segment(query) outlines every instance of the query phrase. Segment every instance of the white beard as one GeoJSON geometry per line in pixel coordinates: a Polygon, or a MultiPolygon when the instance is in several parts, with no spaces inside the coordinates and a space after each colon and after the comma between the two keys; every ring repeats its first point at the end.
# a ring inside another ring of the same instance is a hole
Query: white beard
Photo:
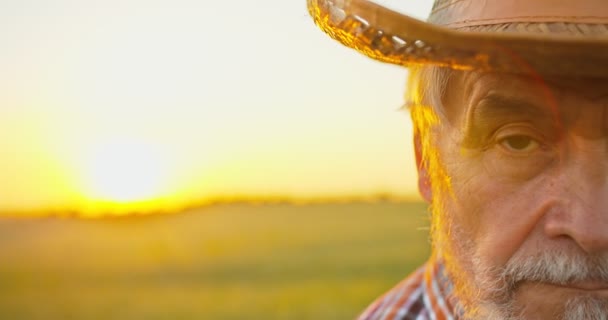
{"type": "MultiPolygon", "coordinates": [[[[443,227],[451,226],[449,232],[439,236],[433,235],[435,249],[439,247],[441,251],[436,251],[440,257],[452,257],[447,259],[446,267],[448,274],[454,285],[456,295],[461,304],[457,306],[463,313],[466,320],[524,320],[523,311],[515,305],[514,296],[519,285],[524,281],[531,281],[564,285],[569,283],[591,279],[608,282],[608,252],[592,256],[582,253],[578,248],[573,246],[559,250],[545,250],[535,255],[515,254],[505,266],[495,267],[489,266],[476,254],[474,245],[457,225],[446,223],[443,227]]],[[[556,314],[550,319],[569,320],[608,320],[608,299],[589,294],[575,295],[559,305],[555,306],[556,314]]],[[[440,227],[433,232],[448,232],[440,227]]]]}
{"type": "MultiPolygon", "coordinates": [[[[471,243],[459,247],[454,255],[457,263],[461,261],[457,256],[468,257],[475,257],[468,265],[452,266],[445,264],[449,274],[463,274],[462,270],[472,270],[464,281],[455,282],[455,291],[460,301],[466,302],[459,305],[468,320],[524,320],[523,310],[519,310],[515,304],[514,297],[516,291],[522,282],[528,281],[566,285],[570,283],[592,279],[596,281],[608,282],[608,253],[592,256],[587,255],[575,250],[561,251],[545,251],[533,256],[515,254],[504,267],[494,268],[484,265],[483,261],[473,253],[469,254],[472,250],[471,243]],[[472,294],[476,296],[461,297],[457,294],[472,294]],[[470,286],[466,288],[457,288],[460,286],[470,286]]],[[[561,305],[555,305],[556,313],[550,319],[569,320],[608,320],[608,298],[590,294],[581,294],[571,298],[561,305]]],[[[460,232],[454,232],[451,236],[456,237],[460,232]]]]}
{"type": "Polygon", "coordinates": [[[560,320],[573,319],[577,320],[581,319],[602,320],[608,320],[608,301],[588,296],[579,296],[568,301],[566,305],[564,314],[560,320]]]}

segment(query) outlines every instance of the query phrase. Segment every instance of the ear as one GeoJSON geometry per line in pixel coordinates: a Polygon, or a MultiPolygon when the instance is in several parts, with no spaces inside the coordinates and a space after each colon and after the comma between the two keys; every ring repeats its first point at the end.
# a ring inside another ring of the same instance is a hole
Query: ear
{"type": "Polygon", "coordinates": [[[432,187],[431,189],[430,179],[426,165],[422,160],[423,148],[418,132],[414,132],[414,143],[416,163],[418,175],[418,188],[421,195],[426,202],[430,204],[432,201],[432,187]]]}

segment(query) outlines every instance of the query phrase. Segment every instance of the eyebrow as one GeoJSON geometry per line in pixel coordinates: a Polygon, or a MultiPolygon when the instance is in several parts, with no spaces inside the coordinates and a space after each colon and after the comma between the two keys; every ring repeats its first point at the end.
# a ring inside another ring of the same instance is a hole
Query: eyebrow
{"type": "Polygon", "coordinates": [[[485,121],[494,119],[511,118],[521,118],[523,117],[533,119],[554,119],[556,115],[555,112],[558,110],[550,110],[550,106],[540,106],[524,99],[512,97],[507,97],[503,95],[496,94],[492,94],[481,99],[471,112],[472,119],[480,119],[485,121]]]}
{"type": "Polygon", "coordinates": [[[538,105],[527,100],[516,97],[509,97],[502,94],[494,93],[481,99],[477,104],[473,106],[467,117],[465,125],[465,144],[473,146],[481,142],[495,131],[501,126],[511,122],[528,122],[544,131],[555,129],[557,116],[557,110],[553,110],[547,105],[538,105]]]}

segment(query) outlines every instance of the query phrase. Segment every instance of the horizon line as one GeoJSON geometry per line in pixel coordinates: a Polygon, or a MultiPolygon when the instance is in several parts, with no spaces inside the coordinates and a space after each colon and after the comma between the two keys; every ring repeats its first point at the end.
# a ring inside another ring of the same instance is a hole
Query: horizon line
{"type": "MultiPolygon", "coordinates": [[[[62,208],[57,207],[53,208],[28,209],[6,210],[0,210],[0,218],[79,218],[83,219],[132,217],[145,216],[166,215],[221,205],[309,205],[324,204],[375,203],[396,203],[425,202],[419,195],[399,195],[391,193],[377,193],[366,195],[326,196],[312,196],[308,197],[290,196],[224,196],[194,201],[187,204],[175,205],[170,209],[161,207],[157,208],[127,209],[109,209],[101,210],[93,214],[86,210],[66,207],[62,208]]],[[[117,208],[123,205],[129,205],[116,203],[117,208]]]]}

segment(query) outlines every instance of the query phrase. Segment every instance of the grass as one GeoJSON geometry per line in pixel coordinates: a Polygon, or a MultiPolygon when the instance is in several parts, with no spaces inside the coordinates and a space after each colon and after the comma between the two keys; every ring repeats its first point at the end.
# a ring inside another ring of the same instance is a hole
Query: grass
{"type": "Polygon", "coordinates": [[[424,261],[429,254],[426,205],[419,203],[276,205],[222,205],[194,210],[174,215],[87,220],[52,218],[30,219],[0,219],[0,319],[352,319],[374,299],[394,285],[424,261]]]}

